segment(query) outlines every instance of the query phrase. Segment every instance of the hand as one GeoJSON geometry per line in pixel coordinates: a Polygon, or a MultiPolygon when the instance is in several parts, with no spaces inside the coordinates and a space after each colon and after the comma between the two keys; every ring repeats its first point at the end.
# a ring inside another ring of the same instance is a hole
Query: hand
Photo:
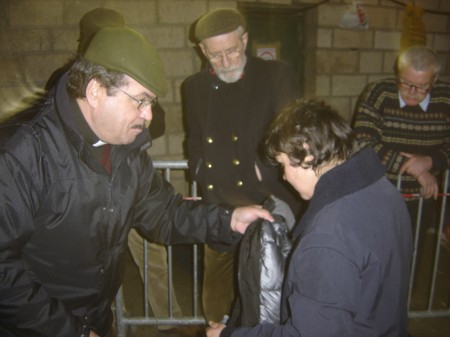
{"type": "Polygon", "coordinates": [[[221,332],[226,326],[226,325],[222,323],[212,322],[214,321],[209,321],[209,327],[206,328],[206,333],[207,337],[219,337],[221,332]]]}
{"type": "Polygon", "coordinates": [[[431,198],[429,197],[434,197],[434,199],[437,199],[438,192],[439,190],[437,182],[435,176],[428,172],[424,172],[418,177],[417,178],[418,181],[422,187],[422,196],[426,199],[431,198]]]}
{"type": "Polygon", "coordinates": [[[232,230],[243,234],[247,228],[249,224],[258,219],[258,218],[262,218],[268,220],[272,222],[275,221],[271,214],[260,206],[255,205],[251,206],[240,207],[236,208],[233,212],[230,225],[232,230]]]}
{"type": "Polygon", "coordinates": [[[94,332],[91,330],[89,336],[90,337],[99,337],[99,335],[98,335],[94,332]]]}
{"type": "Polygon", "coordinates": [[[400,170],[400,174],[407,173],[417,178],[423,173],[431,170],[432,166],[432,158],[428,156],[424,156],[402,152],[399,154],[409,159],[401,166],[400,170]]]}

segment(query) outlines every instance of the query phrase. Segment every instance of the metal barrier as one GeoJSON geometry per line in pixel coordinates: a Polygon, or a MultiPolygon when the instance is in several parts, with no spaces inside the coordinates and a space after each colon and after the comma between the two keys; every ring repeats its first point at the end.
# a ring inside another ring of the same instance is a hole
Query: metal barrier
{"type": "MultiPolygon", "coordinates": [[[[434,227],[426,229],[428,224],[423,222],[424,200],[421,195],[404,195],[405,198],[415,198],[418,202],[418,210],[416,219],[411,219],[416,224],[412,227],[415,228],[413,246],[413,257],[411,267],[411,274],[409,286],[408,301],[408,318],[427,318],[450,317],[450,245],[446,241],[443,231],[444,227],[450,219],[449,214],[446,213],[450,211],[447,205],[449,182],[449,170],[447,170],[443,176],[440,188],[442,192],[438,194],[438,198],[436,202],[436,211],[438,214],[438,220],[436,230],[434,227]]],[[[397,186],[400,190],[401,184],[401,177],[399,177],[397,186]]]]}
{"type": "MultiPolygon", "coordinates": [[[[429,237],[432,239],[431,245],[434,250],[431,254],[432,258],[432,267],[429,277],[425,277],[425,282],[422,272],[419,268],[420,261],[427,267],[427,261],[422,261],[425,257],[418,254],[419,243],[428,238],[420,237],[423,199],[419,195],[410,197],[417,197],[419,204],[419,210],[416,221],[414,240],[414,248],[408,299],[408,318],[427,318],[450,317],[450,274],[450,248],[441,248],[441,234],[445,224],[445,213],[447,207],[449,170],[447,171],[442,182],[444,192],[439,194],[439,222],[437,231],[429,237]],[[418,286],[417,283],[429,283],[426,287],[418,286]],[[441,252],[445,252],[446,261],[442,262],[443,258],[441,252]],[[446,266],[447,270],[442,270],[442,266],[446,266]]],[[[144,283],[144,296],[143,300],[144,310],[144,317],[131,317],[126,314],[122,287],[118,292],[115,302],[117,337],[126,337],[126,330],[128,326],[139,325],[188,325],[205,324],[205,318],[199,313],[198,298],[199,284],[198,280],[199,270],[202,266],[198,266],[198,246],[193,244],[193,296],[192,300],[193,316],[173,317],[172,312],[172,292],[168,291],[169,307],[169,318],[150,317],[147,298],[147,277],[145,272],[144,283]]],[[[171,182],[171,170],[187,170],[187,160],[177,161],[154,161],[155,168],[161,170],[167,180],[171,182]]],[[[168,276],[169,290],[173,285],[172,278],[173,274],[172,263],[172,247],[168,246],[168,276]]],[[[195,182],[190,184],[190,197],[197,198],[197,187],[195,182]]],[[[147,242],[144,240],[144,261],[147,261],[147,242]]],[[[399,188],[402,177],[399,177],[399,188]]],[[[429,246],[431,240],[426,240],[429,246]]]]}
{"type": "MultiPolygon", "coordinates": [[[[149,315],[148,290],[148,280],[147,263],[145,261],[144,269],[144,294],[143,299],[144,313],[144,317],[132,317],[126,315],[126,309],[123,294],[123,287],[120,288],[115,300],[115,314],[117,334],[118,337],[126,337],[126,331],[128,326],[139,325],[188,325],[205,324],[204,316],[199,314],[199,307],[198,302],[199,296],[198,292],[199,288],[198,279],[199,272],[198,259],[198,245],[192,245],[193,257],[193,294],[192,298],[193,316],[173,317],[173,304],[172,291],[168,291],[168,307],[169,317],[165,318],[157,317],[152,317],[149,315]]],[[[154,167],[162,172],[166,180],[171,182],[171,170],[187,170],[188,166],[186,159],[179,161],[154,161],[154,167]]],[[[168,268],[168,289],[173,289],[173,263],[172,246],[167,246],[168,268]]],[[[190,198],[197,198],[197,184],[194,182],[190,184],[190,198]]],[[[147,251],[147,246],[148,242],[144,240],[144,261],[148,260],[147,251]]]]}

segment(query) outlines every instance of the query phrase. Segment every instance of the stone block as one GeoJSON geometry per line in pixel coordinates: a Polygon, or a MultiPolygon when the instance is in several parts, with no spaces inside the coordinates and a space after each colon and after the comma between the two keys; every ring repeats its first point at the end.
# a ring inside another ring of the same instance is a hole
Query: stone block
{"type": "Polygon", "coordinates": [[[172,156],[177,156],[182,157],[184,154],[184,146],[183,146],[185,139],[185,134],[184,132],[180,132],[178,133],[174,133],[168,134],[168,141],[169,139],[168,146],[168,153],[172,156]]]}
{"type": "Polygon", "coordinates": [[[383,53],[381,52],[376,52],[369,51],[365,52],[361,52],[360,57],[360,62],[359,69],[361,73],[378,73],[382,71],[383,57],[383,53]]]}
{"type": "Polygon", "coordinates": [[[167,132],[172,133],[177,133],[184,132],[183,119],[183,117],[180,104],[173,103],[171,104],[164,104],[163,106],[166,112],[166,126],[167,132]]]}
{"type": "Polygon", "coordinates": [[[316,76],[316,85],[315,96],[328,96],[331,94],[330,89],[330,76],[316,76]]]}
{"type": "Polygon", "coordinates": [[[395,29],[398,24],[397,22],[398,18],[397,14],[397,10],[393,8],[387,8],[371,7],[367,12],[369,23],[369,27],[372,29],[395,29]]]}
{"type": "Polygon", "coordinates": [[[358,96],[365,86],[367,82],[366,76],[362,75],[338,75],[336,76],[332,76],[331,85],[331,92],[332,96],[358,96]]]}
{"type": "Polygon", "coordinates": [[[184,80],[184,78],[182,79],[174,80],[175,89],[175,93],[174,102],[181,104],[181,86],[184,80]]]}
{"type": "Polygon", "coordinates": [[[448,34],[435,34],[434,36],[433,49],[434,49],[438,52],[449,52],[450,50],[450,34],[446,33],[448,34]]]}
{"type": "Polygon", "coordinates": [[[157,48],[182,48],[186,46],[186,37],[185,28],[181,26],[167,26],[163,26],[145,27],[140,26],[135,29],[140,32],[157,48]]]}
{"type": "Polygon", "coordinates": [[[400,32],[390,31],[377,31],[375,32],[374,43],[374,48],[376,49],[399,50],[400,48],[401,34],[400,32]]]}
{"type": "Polygon", "coordinates": [[[54,54],[43,55],[45,54],[33,55],[29,55],[25,56],[23,60],[23,64],[25,75],[31,81],[40,87],[44,87],[51,74],[57,69],[67,63],[71,58],[74,55],[70,53],[64,53],[58,54],[52,53],[54,54]]]}
{"type": "Polygon", "coordinates": [[[156,1],[139,0],[127,1],[113,0],[111,1],[105,1],[104,7],[113,9],[117,11],[123,15],[125,19],[126,24],[131,26],[148,25],[154,24],[158,22],[158,15],[156,7],[156,1]]]}
{"type": "Polygon", "coordinates": [[[317,34],[317,47],[320,48],[328,48],[332,46],[333,36],[333,30],[331,29],[323,29],[319,28],[317,34]]]}
{"type": "Polygon", "coordinates": [[[13,86],[19,84],[22,80],[22,73],[23,69],[20,58],[18,58],[13,55],[6,56],[4,54],[0,59],[0,86],[13,86]]]}
{"type": "Polygon", "coordinates": [[[351,107],[351,98],[343,97],[331,97],[327,99],[327,103],[335,109],[337,110],[338,114],[342,117],[348,122],[350,122],[353,114],[353,111],[351,107]]]}
{"type": "MultiPolygon", "coordinates": [[[[220,0],[216,1],[207,1],[208,3],[208,11],[218,8],[237,8],[237,1],[229,0],[220,0]]],[[[203,14],[202,12],[200,15],[203,14]]],[[[256,2],[258,1],[253,1],[256,2]]]]}
{"type": "Polygon", "coordinates": [[[85,14],[93,9],[100,7],[104,7],[111,8],[104,5],[104,0],[91,0],[89,1],[73,1],[65,2],[64,13],[65,13],[64,18],[64,23],[79,28],[79,22],[85,14]]]}
{"type": "Polygon", "coordinates": [[[159,14],[160,22],[166,24],[171,23],[180,24],[182,23],[191,24],[207,11],[207,2],[200,0],[187,1],[183,0],[174,0],[172,1],[161,1],[159,4],[159,14]]]}
{"type": "Polygon", "coordinates": [[[52,51],[63,51],[76,53],[78,46],[79,33],[78,29],[73,29],[67,28],[69,29],[54,29],[51,34],[52,36],[52,51]]]}
{"type": "Polygon", "coordinates": [[[421,9],[436,10],[439,8],[439,4],[442,2],[449,1],[447,0],[414,0],[413,4],[414,3],[417,6],[423,8],[421,9]]]}
{"type": "Polygon", "coordinates": [[[63,22],[63,2],[56,0],[45,0],[35,1],[30,0],[26,1],[10,1],[9,6],[10,22],[11,26],[48,26],[61,25],[63,22]]]}
{"type": "Polygon", "coordinates": [[[423,17],[423,21],[425,25],[426,31],[428,33],[430,33],[434,32],[439,33],[439,32],[444,33],[448,31],[447,26],[448,28],[449,22],[449,17],[447,16],[434,14],[426,13],[423,17]]]}
{"type": "Polygon", "coordinates": [[[373,48],[373,34],[371,30],[358,31],[339,29],[340,28],[334,30],[334,37],[333,46],[336,48],[353,48],[358,49],[373,48]]]}
{"type": "Polygon", "coordinates": [[[394,77],[395,76],[393,72],[385,74],[383,74],[369,75],[368,79],[368,83],[374,82],[382,79],[390,77],[394,77]]]}
{"type": "Polygon", "coordinates": [[[318,25],[322,27],[326,27],[330,26],[335,27],[339,27],[340,22],[341,18],[345,11],[347,7],[346,5],[342,5],[332,4],[327,3],[318,7],[318,25]]]}
{"type": "Polygon", "coordinates": [[[165,50],[159,51],[165,65],[166,72],[169,77],[186,77],[194,72],[193,65],[191,59],[191,54],[189,50],[182,49],[178,50],[165,50]]]}
{"type": "Polygon", "coordinates": [[[167,140],[165,135],[162,136],[156,139],[152,140],[152,146],[147,150],[151,157],[153,158],[156,156],[161,156],[167,153],[167,146],[166,144],[167,140]]]}
{"type": "Polygon", "coordinates": [[[317,52],[316,55],[316,71],[318,75],[325,74],[353,73],[358,71],[358,52],[354,51],[340,50],[328,50],[324,49],[317,52]]]}
{"type": "Polygon", "coordinates": [[[390,75],[394,73],[394,68],[397,56],[398,56],[398,50],[394,50],[396,51],[385,52],[384,54],[383,61],[383,72],[390,75]]]}
{"type": "Polygon", "coordinates": [[[22,29],[5,29],[0,32],[0,41],[2,42],[0,46],[0,51],[9,52],[26,52],[47,51],[51,50],[50,45],[49,31],[46,29],[38,28],[34,29],[28,28],[24,28],[22,29]]]}

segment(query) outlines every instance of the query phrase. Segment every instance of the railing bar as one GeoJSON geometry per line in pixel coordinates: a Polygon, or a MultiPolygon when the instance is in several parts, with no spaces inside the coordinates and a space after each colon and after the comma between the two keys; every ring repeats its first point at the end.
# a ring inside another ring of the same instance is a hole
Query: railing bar
{"type": "MultiPolygon", "coordinates": [[[[435,291],[437,279],[438,266],[440,257],[440,250],[441,246],[440,244],[443,227],[444,219],[446,210],[446,206],[447,194],[442,197],[442,202],[440,211],[439,224],[438,228],[436,232],[436,244],[435,249],[432,279],[429,298],[428,305],[428,310],[432,310],[432,305],[434,298],[435,291]]],[[[444,187],[448,186],[448,177],[449,175],[447,170],[444,177],[444,187]]],[[[445,188],[446,193],[448,188],[445,188]]]]}

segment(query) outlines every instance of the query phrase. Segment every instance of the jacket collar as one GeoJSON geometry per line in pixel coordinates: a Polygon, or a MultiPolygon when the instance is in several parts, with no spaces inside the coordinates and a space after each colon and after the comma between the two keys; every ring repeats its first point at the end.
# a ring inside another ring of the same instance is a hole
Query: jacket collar
{"type": "Polygon", "coordinates": [[[304,233],[311,221],[319,211],[329,204],[345,196],[366,188],[385,176],[385,168],[382,164],[377,154],[370,148],[366,148],[356,154],[347,161],[324,174],[317,183],[314,194],[309,203],[308,209],[297,226],[293,230],[292,235],[295,240],[304,233]]]}

